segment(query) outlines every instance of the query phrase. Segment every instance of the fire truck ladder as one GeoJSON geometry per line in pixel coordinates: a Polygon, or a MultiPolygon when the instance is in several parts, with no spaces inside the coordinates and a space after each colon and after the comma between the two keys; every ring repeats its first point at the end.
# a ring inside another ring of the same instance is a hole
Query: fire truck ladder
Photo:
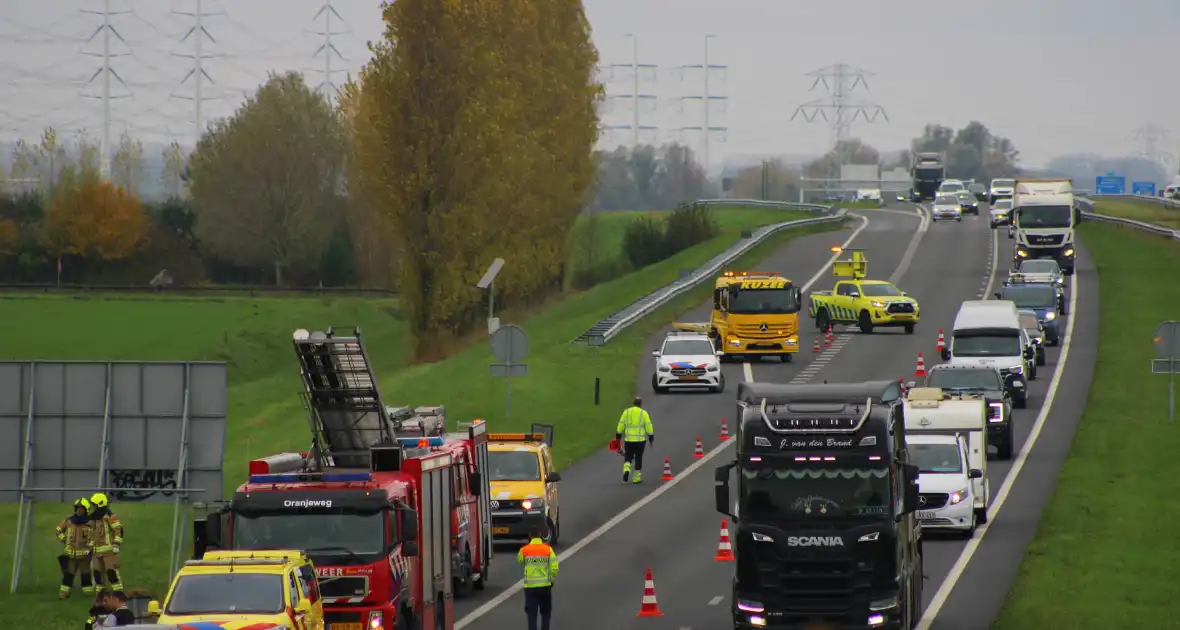
{"type": "Polygon", "coordinates": [[[314,442],[314,452],[311,456],[322,470],[326,468],[360,468],[368,470],[370,466],[370,447],[396,444],[394,424],[389,417],[362,340],[359,326],[339,330],[330,327],[327,332],[298,330],[293,335],[295,352],[299,360],[304,390],[302,397],[309,416],[314,442]]]}

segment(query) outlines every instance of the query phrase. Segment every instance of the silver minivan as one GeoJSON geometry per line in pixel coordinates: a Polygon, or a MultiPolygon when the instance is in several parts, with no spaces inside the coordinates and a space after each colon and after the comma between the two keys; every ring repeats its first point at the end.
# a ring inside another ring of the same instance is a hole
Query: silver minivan
{"type": "Polygon", "coordinates": [[[1015,407],[1024,408],[1027,404],[1028,381],[1032,378],[1035,365],[1035,351],[1028,341],[1013,302],[1000,300],[978,300],[963,302],[955,319],[951,339],[942,353],[943,360],[955,364],[981,364],[996,368],[1005,377],[1005,385],[1015,407]]]}

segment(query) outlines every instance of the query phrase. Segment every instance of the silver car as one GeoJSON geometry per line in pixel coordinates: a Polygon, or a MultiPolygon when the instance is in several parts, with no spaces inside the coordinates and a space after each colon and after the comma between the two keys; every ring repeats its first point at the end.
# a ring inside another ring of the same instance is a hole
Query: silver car
{"type": "Polygon", "coordinates": [[[936,198],[931,210],[931,215],[932,221],[936,222],[940,220],[953,220],[961,222],[963,220],[962,213],[962,207],[959,199],[956,194],[941,194],[936,198]]]}
{"type": "Polygon", "coordinates": [[[996,228],[1003,225],[1009,225],[1011,222],[1011,214],[1013,206],[1012,199],[997,199],[990,207],[989,211],[990,215],[990,223],[992,228],[996,228]]]}
{"type": "Polygon", "coordinates": [[[1026,334],[1030,339],[1035,347],[1035,357],[1036,365],[1043,366],[1046,364],[1046,354],[1045,331],[1035,311],[1024,309],[1019,309],[1018,313],[1021,325],[1024,329],[1026,334]]]}

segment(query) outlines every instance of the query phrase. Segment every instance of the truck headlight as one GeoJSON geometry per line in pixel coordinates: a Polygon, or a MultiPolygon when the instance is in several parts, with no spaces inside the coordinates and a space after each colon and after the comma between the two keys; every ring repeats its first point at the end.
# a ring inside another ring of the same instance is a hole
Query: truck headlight
{"type": "Polygon", "coordinates": [[[1051,321],[1055,319],[1056,317],[1056,313],[1051,311],[1046,313],[1045,318],[1046,321],[1051,321]]]}
{"type": "Polygon", "coordinates": [[[742,600],[738,599],[737,606],[740,611],[750,613],[760,613],[765,611],[765,608],[761,602],[746,600],[742,600]]]}
{"type": "Polygon", "coordinates": [[[739,347],[741,346],[741,342],[738,338],[732,337],[728,339],[728,344],[733,347],[739,347]]]}
{"type": "Polygon", "coordinates": [[[882,302],[878,301],[874,301],[870,304],[875,308],[884,308],[885,304],[882,302]]]}
{"type": "Polygon", "coordinates": [[[1069,257],[1074,255],[1074,250],[1071,246],[1064,251],[1064,256],[1069,257]]]}
{"type": "Polygon", "coordinates": [[[968,493],[969,489],[965,487],[950,494],[948,500],[948,505],[955,505],[962,502],[969,496],[968,493]]]}
{"type": "Polygon", "coordinates": [[[1062,277],[1058,277],[1056,281],[1057,284],[1060,285],[1064,285],[1064,278],[1062,277]]]}
{"type": "Polygon", "coordinates": [[[869,610],[874,612],[879,611],[885,611],[898,608],[899,604],[899,597],[897,593],[890,596],[872,600],[869,605],[869,610]]]}
{"type": "Polygon", "coordinates": [[[1016,251],[1016,256],[1020,258],[1023,258],[1028,256],[1028,251],[1022,247],[1018,247],[1016,251]]]}
{"type": "Polygon", "coordinates": [[[543,500],[539,499],[526,499],[521,502],[521,507],[525,510],[529,510],[542,509],[544,506],[543,500]]]}

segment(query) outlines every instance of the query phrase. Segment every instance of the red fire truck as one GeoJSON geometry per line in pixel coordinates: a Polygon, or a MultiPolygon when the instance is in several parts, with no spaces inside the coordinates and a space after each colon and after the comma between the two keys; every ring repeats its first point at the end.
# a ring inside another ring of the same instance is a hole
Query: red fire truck
{"type": "Polygon", "coordinates": [[[474,423],[463,436],[429,435],[439,431],[441,408],[421,408],[410,414],[385,406],[357,328],[349,335],[296,330],[293,341],[300,363],[313,438],[309,452],[279,454],[250,462],[250,479],[238,489],[229,505],[195,525],[194,548],[198,557],[210,546],[235,549],[302,548],[315,561],[325,612],[327,630],[452,630],[457,569],[467,572],[460,587],[479,587],[487,573],[490,552],[490,518],[481,506],[488,504],[487,480],[479,465],[487,463],[486,424],[474,423]]]}

